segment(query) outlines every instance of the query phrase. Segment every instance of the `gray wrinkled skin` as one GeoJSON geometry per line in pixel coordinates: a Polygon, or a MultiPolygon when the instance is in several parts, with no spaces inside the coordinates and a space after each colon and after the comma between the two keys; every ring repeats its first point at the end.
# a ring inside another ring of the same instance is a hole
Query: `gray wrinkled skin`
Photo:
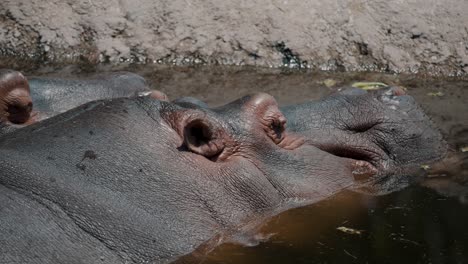
{"type": "MultiPolygon", "coordinates": [[[[96,101],[9,134],[0,138],[0,263],[167,263],[191,252],[206,243],[214,246],[251,229],[268,217],[290,208],[312,203],[330,196],[344,189],[362,187],[363,183],[353,177],[353,155],[339,155],[330,150],[324,151],[313,139],[322,137],[324,144],[329,144],[323,129],[336,134],[335,140],[342,135],[356,136],[355,140],[368,140],[369,148],[377,149],[381,146],[371,140],[374,136],[387,145],[385,155],[375,157],[371,162],[379,171],[371,185],[382,185],[386,191],[387,176],[395,173],[394,167],[399,164],[409,165],[415,160],[436,159],[440,154],[439,145],[432,146],[426,140],[440,140],[440,136],[413,102],[396,105],[386,100],[394,100],[392,95],[377,97],[373,95],[338,95],[316,103],[287,107],[282,110],[289,121],[287,130],[274,133],[293,138],[305,135],[305,143],[292,149],[283,147],[269,136],[269,125],[264,126],[264,121],[280,114],[273,99],[266,95],[261,94],[243,98],[220,108],[208,109],[186,101],[179,104],[158,101],[147,97],[96,101]],[[205,157],[187,133],[203,142],[221,139],[225,146],[218,159],[205,157]],[[380,115],[385,116],[390,129],[367,130],[363,135],[348,133],[348,126],[338,126],[346,122],[354,122],[358,128],[381,119],[380,115]],[[400,132],[414,134],[413,139],[404,139],[414,147],[430,153],[419,158],[412,153],[404,152],[396,140],[400,132]],[[187,128],[192,120],[207,127],[210,133],[201,133],[187,128]],[[315,111],[336,104],[344,107],[336,110],[322,111],[319,124],[315,111]],[[414,127],[408,127],[404,113],[413,112],[408,115],[416,122],[414,127]],[[320,127],[320,135],[315,135],[316,127],[320,127]],[[431,129],[433,134],[420,132],[431,129]],[[395,166],[384,166],[394,161],[395,166]]],[[[354,153],[358,148],[351,146],[347,149],[354,153]]],[[[401,188],[398,184],[390,189],[401,188]]]]}

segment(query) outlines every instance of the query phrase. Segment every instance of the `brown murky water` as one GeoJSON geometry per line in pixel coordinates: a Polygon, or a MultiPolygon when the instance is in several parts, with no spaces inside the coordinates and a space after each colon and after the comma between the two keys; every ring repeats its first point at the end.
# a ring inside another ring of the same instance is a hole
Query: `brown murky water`
{"type": "MultiPolygon", "coordinates": [[[[229,244],[221,245],[200,261],[204,263],[420,263],[468,263],[468,149],[462,149],[468,147],[468,81],[457,79],[440,79],[367,73],[318,73],[303,71],[286,71],[278,69],[234,68],[184,68],[136,66],[120,69],[136,72],[151,80],[155,88],[163,91],[171,98],[190,96],[200,98],[212,106],[219,105],[253,92],[266,92],[275,96],[280,104],[289,104],[318,99],[336,90],[340,86],[347,85],[357,81],[377,81],[406,87],[409,94],[415,97],[442,132],[451,146],[455,162],[445,165],[444,177],[435,177],[419,186],[413,186],[402,191],[381,197],[373,197],[347,192],[310,206],[288,211],[273,218],[261,229],[264,234],[273,234],[270,239],[250,247],[229,244]],[[344,232],[336,229],[340,227],[351,228],[354,232],[344,232]]],[[[39,69],[32,69],[27,73],[36,75],[49,74],[64,76],[84,71],[78,68],[64,68],[60,69],[43,67],[39,69]]],[[[97,71],[112,70],[104,67],[97,71]]]]}

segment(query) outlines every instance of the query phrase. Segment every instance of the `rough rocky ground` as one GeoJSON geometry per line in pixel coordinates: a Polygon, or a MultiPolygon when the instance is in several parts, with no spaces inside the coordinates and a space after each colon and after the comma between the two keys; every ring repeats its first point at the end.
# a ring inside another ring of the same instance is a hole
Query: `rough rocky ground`
{"type": "Polygon", "coordinates": [[[466,75],[468,71],[468,1],[464,0],[332,0],[261,0],[257,1],[237,0],[177,0],[165,1],[143,0],[1,0],[0,5],[0,58],[6,58],[43,63],[53,62],[64,63],[133,62],[148,63],[201,64],[221,64],[302,67],[330,70],[364,70],[402,72],[419,72],[446,75],[466,75]]]}

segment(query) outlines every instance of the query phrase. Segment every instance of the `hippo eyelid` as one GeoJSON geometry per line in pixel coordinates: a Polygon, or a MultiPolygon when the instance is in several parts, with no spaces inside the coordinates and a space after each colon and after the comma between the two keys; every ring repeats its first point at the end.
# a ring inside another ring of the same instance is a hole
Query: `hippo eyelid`
{"type": "Polygon", "coordinates": [[[364,122],[357,125],[346,125],[346,127],[345,129],[351,132],[356,133],[363,133],[368,131],[374,128],[380,124],[382,124],[382,122],[378,121],[374,121],[372,122],[364,122]]]}

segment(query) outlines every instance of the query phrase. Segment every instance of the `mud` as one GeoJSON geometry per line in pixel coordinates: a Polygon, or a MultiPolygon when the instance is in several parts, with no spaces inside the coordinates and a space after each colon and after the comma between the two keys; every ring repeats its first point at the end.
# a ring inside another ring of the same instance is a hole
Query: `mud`
{"type": "Polygon", "coordinates": [[[277,67],[306,68],[341,71],[377,71],[414,73],[419,72],[445,76],[466,75],[468,71],[468,2],[464,0],[454,0],[438,1],[434,0],[388,1],[341,0],[333,1],[318,0],[306,1],[276,0],[244,1],[197,0],[191,1],[180,0],[166,1],[140,0],[137,4],[130,0],[55,0],[51,1],[31,0],[2,0],[0,4],[0,60],[12,59],[43,64],[52,63],[91,63],[108,62],[114,64],[122,62],[188,65],[197,64],[250,65],[277,67]]]}

